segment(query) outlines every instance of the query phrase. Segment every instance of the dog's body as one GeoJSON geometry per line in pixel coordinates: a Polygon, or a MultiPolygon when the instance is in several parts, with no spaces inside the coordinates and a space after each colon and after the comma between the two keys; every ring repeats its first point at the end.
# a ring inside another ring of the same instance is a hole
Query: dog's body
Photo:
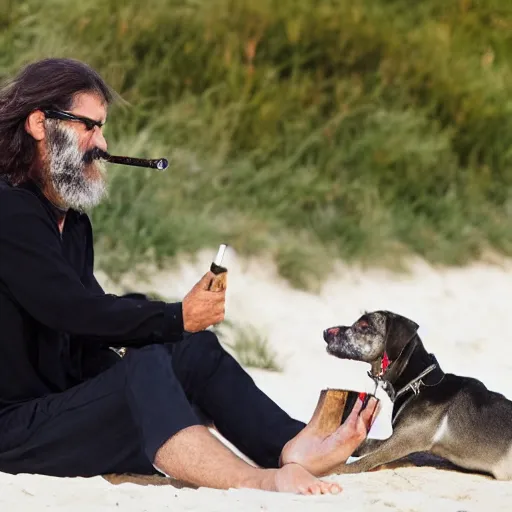
{"type": "Polygon", "coordinates": [[[393,401],[393,434],[386,440],[367,439],[353,455],[362,458],[339,468],[338,473],[346,473],[367,471],[417,452],[427,452],[444,458],[460,467],[490,474],[500,480],[512,480],[512,402],[500,394],[489,390],[480,381],[443,372],[434,357],[426,351],[417,333],[418,325],[406,318],[387,311],[378,311],[364,315],[351,326],[333,327],[324,331],[324,339],[328,344],[327,351],[336,357],[367,362],[371,364],[373,377],[383,385],[393,401]],[[387,359],[390,366],[385,367],[387,359]]]}

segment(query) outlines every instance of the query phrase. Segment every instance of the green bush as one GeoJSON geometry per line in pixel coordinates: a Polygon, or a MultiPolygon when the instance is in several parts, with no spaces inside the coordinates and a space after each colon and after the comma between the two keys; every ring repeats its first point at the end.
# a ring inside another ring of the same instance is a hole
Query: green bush
{"type": "Polygon", "coordinates": [[[171,157],[171,165],[165,174],[111,166],[111,199],[92,213],[97,235],[99,264],[112,273],[124,271],[147,259],[163,264],[170,257],[227,241],[242,253],[271,252],[282,274],[298,287],[312,286],[327,273],[333,254],[350,261],[397,266],[411,252],[436,263],[461,264],[480,257],[488,249],[512,254],[512,62],[512,6],[501,0],[428,0],[411,4],[405,0],[147,0],[93,0],[71,4],[66,0],[0,0],[0,76],[7,77],[25,63],[46,55],[79,57],[97,68],[130,104],[111,110],[107,132],[112,153],[171,157]]]}

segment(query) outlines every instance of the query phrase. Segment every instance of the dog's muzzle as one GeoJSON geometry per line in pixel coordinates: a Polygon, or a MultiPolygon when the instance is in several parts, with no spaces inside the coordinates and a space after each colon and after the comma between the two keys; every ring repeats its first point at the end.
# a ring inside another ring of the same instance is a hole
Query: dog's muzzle
{"type": "Polygon", "coordinates": [[[336,342],[340,342],[348,327],[344,326],[336,326],[327,329],[323,331],[323,337],[326,343],[336,342]]]}
{"type": "Polygon", "coordinates": [[[323,335],[324,340],[328,343],[334,340],[336,336],[340,333],[340,328],[338,327],[334,327],[324,330],[323,335]]]}
{"type": "Polygon", "coordinates": [[[350,348],[348,344],[347,346],[346,333],[349,327],[341,326],[337,326],[326,329],[323,333],[324,340],[327,344],[327,353],[336,357],[341,358],[350,358],[350,348]]]}

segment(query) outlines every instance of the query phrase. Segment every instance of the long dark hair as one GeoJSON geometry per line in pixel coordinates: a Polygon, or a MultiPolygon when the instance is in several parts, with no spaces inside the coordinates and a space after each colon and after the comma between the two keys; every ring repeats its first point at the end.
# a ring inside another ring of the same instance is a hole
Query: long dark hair
{"type": "Polygon", "coordinates": [[[98,73],[86,64],[77,60],[60,58],[49,58],[30,64],[20,71],[18,75],[0,89],[0,176],[15,184],[23,182],[28,176],[35,157],[36,143],[32,136],[25,131],[25,120],[31,112],[38,109],[53,108],[67,110],[71,108],[76,93],[89,92],[99,94],[108,105],[118,98],[117,94],[108,86],[98,73]]]}

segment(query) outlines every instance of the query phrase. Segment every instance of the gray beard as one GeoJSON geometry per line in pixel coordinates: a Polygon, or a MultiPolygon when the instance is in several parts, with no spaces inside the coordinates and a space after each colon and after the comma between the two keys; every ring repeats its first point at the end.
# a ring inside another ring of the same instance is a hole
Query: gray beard
{"type": "Polygon", "coordinates": [[[72,129],[61,125],[55,120],[46,120],[46,146],[48,158],[48,176],[55,190],[67,208],[71,208],[81,211],[94,207],[108,194],[104,177],[105,167],[104,161],[95,160],[90,164],[84,162],[84,153],[79,147],[77,133],[72,129]],[[86,177],[85,172],[86,165],[92,165],[101,173],[102,177],[98,179],[91,179],[86,177]]]}

